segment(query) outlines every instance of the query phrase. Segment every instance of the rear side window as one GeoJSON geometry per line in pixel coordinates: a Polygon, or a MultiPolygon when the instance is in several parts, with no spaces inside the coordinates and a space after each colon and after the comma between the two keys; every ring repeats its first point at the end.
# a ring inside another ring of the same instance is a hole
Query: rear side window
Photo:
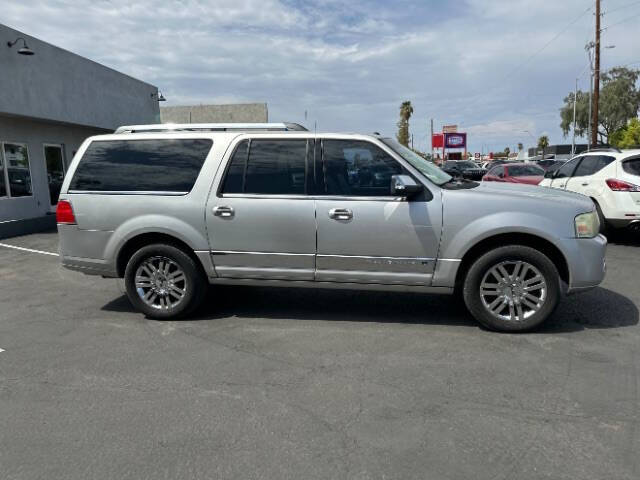
{"type": "Polygon", "coordinates": [[[622,162],[622,167],[624,171],[625,172],[632,175],[640,176],[640,158],[636,158],[634,159],[633,159],[622,162]]]}
{"type": "Polygon", "coordinates": [[[213,142],[209,139],[144,139],[139,140],[94,141],[88,147],[79,163],[69,187],[72,191],[162,192],[188,193],[192,189],[213,142]]]}
{"type": "Polygon", "coordinates": [[[255,140],[241,142],[234,153],[227,171],[222,190],[223,193],[236,193],[278,195],[288,195],[305,194],[307,139],[302,140],[255,140]]]}
{"type": "Polygon", "coordinates": [[[573,176],[576,177],[593,175],[608,165],[615,160],[615,157],[610,156],[594,155],[586,155],[576,170],[573,176]]]}
{"type": "Polygon", "coordinates": [[[544,171],[542,168],[532,165],[519,165],[517,166],[512,166],[508,167],[509,176],[515,177],[524,176],[540,176],[544,175],[544,171]]]}

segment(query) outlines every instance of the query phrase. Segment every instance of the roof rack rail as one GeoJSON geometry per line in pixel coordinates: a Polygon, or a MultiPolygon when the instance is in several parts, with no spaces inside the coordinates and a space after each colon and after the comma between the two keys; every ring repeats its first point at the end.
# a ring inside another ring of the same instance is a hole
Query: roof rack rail
{"type": "Polygon", "coordinates": [[[122,126],[116,129],[114,133],[118,134],[125,133],[152,133],[175,132],[203,132],[226,131],[234,131],[238,132],[247,131],[309,131],[304,127],[295,123],[201,123],[179,124],[166,123],[162,124],[136,125],[122,126]]]}
{"type": "Polygon", "coordinates": [[[620,153],[621,153],[621,150],[615,147],[608,146],[610,147],[598,147],[586,150],[585,152],[609,152],[614,151],[620,153]]]}

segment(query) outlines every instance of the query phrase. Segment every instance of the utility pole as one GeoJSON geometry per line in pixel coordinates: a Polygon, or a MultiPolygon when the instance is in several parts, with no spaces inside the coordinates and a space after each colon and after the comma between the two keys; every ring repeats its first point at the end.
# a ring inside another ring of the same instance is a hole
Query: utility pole
{"type": "Polygon", "coordinates": [[[601,17],[600,8],[600,0],[596,0],[595,19],[595,61],[594,72],[593,95],[592,117],[591,132],[591,143],[594,148],[597,144],[598,140],[597,134],[598,132],[599,100],[600,67],[600,21],[601,17]]]}
{"type": "Polygon", "coordinates": [[[431,139],[431,159],[434,163],[435,162],[434,157],[433,138],[433,119],[430,119],[430,123],[431,139]]]}
{"type": "Polygon", "coordinates": [[[571,156],[573,157],[575,154],[575,145],[576,123],[576,112],[577,96],[577,92],[578,80],[576,77],[574,95],[573,116],[573,130],[572,143],[571,156]]]}

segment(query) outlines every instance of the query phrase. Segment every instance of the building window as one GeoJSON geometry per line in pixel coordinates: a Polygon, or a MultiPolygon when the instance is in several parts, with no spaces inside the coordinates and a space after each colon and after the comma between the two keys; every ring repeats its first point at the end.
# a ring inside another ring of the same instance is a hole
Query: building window
{"type": "Polygon", "coordinates": [[[2,143],[2,158],[0,162],[2,169],[2,178],[0,181],[0,196],[17,197],[32,196],[33,193],[32,188],[28,150],[26,144],[12,143],[2,143]]]}

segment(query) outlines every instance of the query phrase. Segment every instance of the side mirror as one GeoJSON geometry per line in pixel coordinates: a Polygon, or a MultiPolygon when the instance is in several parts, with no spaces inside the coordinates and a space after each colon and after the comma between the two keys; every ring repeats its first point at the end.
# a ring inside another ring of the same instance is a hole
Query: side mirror
{"type": "Polygon", "coordinates": [[[557,171],[557,170],[555,171],[546,171],[544,175],[544,178],[554,178],[555,174],[557,171]]]}
{"type": "Polygon", "coordinates": [[[393,175],[391,178],[391,193],[393,196],[410,198],[423,191],[424,188],[422,184],[417,183],[410,175],[393,175]]]}

